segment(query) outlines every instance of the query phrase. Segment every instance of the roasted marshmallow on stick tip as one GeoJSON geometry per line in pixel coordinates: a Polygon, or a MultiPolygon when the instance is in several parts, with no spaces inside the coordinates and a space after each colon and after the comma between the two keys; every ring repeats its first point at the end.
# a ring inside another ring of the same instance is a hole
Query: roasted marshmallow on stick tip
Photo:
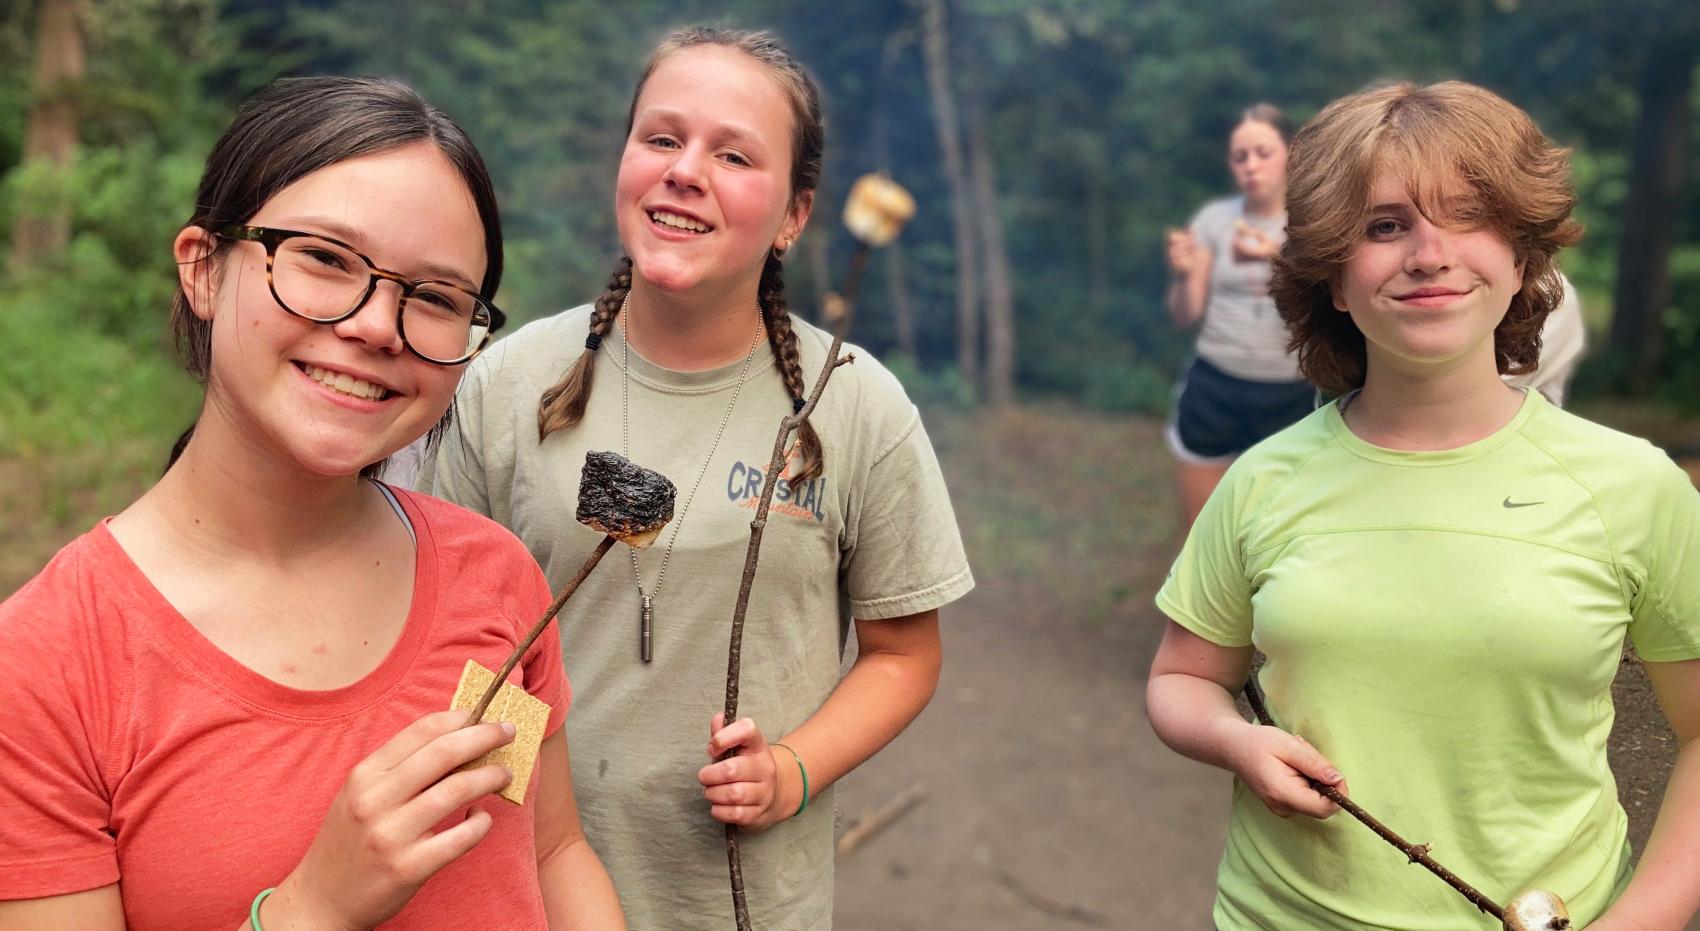
{"type": "Polygon", "coordinates": [[[845,225],[859,241],[871,247],[883,247],[894,240],[904,225],[916,213],[916,202],[907,190],[883,173],[872,173],[861,176],[853,185],[847,200],[843,215],[845,225]]]}
{"type": "Polygon", "coordinates": [[[636,465],[616,453],[593,451],[587,453],[581,476],[577,513],[578,520],[605,536],[510,657],[468,717],[467,726],[478,723],[514,667],[615,542],[624,542],[636,549],[648,548],[673,515],[676,489],[664,475],[636,465]]]}

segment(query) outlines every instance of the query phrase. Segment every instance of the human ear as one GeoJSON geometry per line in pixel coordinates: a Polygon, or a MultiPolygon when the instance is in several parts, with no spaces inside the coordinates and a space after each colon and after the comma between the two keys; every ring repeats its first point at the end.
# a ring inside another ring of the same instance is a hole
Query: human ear
{"type": "Polygon", "coordinates": [[[215,289],[214,270],[212,259],[218,244],[216,236],[204,228],[196,225],[189,225],[182,229],[173,241],[173,255],[178,267],[179,284],[188,301],[190,311],[203,320],[210,320],[213,315],[213,296],[215,289]]]}
{"type": "Polygon", "coordinates": [[[782,250],[800,236],[811,214],[814,197],[814,191],[806,191],[796,197],[788,212],[775,245],[782,250]]]}

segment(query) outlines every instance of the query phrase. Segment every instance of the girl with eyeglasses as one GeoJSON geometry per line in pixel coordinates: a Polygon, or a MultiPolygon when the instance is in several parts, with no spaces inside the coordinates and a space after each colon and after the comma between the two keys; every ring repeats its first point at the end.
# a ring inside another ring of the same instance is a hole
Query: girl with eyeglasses
{"type": "Polygon", "coordinates": [[[0,927],[104,929],[361,928],[624,928],[612,885],[578,825],[563,724],[569,696],[554,633],[541,638],[510,679],[551,709],[524,806],[494,796],[512,777],[501,765],[467,766],[514,736],[511,724],[462,726],[466,712],[445,710],[468,658],[497,669],[551,599],[544,579],[521,544],[494,523],[457,507],[370,480],[379,462],[442,422],[464,368],[502,321],[490,300],[502,275],[502,235],[491,180],[466,134],[406,86],[386,81],[316,78],[277,82],[248,101],[210,155],[191,218],[172,244],[180,273],[172,324],[189,369],[207,387],[202,411],[162,479],[131,506],[74,541],[0,609],[0,707],[7,709],[0,766],[0,927]]]}
{"type": "Polygon", "coordinates": [[[1174,749],[1237,777],[1213,917],[1221,931],[1264,929],[1455,931],[1499,925],[1335,807],[1307,779],[1339,788],[1402,835],[1432,846],[1435,859],[1501,905],[1530,888],[1556,892],[1588,931],[1681,930],[1700,905],[1700,498],[1687,475],[1652,445],[1565,413],[1534,391],[1501,381],[1537,368],[1543,324],[1564,294],[1553,256],[1579,239],[1567,156],[1519,108],[1480,87],[1453,82],[1382,87],[1333,102],[1297,135],[1292,149],[1288,237],[1276,260],[1271,292],[1294,337],[1303,374],[1337,399],[1239,458],[1210,498],[1156,600],[1170,620],[1151,670],[1146,707],[1157,734],[1174,749]],[[1680,749],[1649,844],[1633,864],[1624,813],[1606,755],[1613,718],[1611,686],[1627,640],[1635,647],[1680,749]],[[1256,647],[1267,657],[1258,674],[1275,727],[1247,723],[1234,708],[1256,647]]]}
{"type": "Polygon", "coordinates": [[[969,591],[972,581],[940,470],[916,409],[893,377],[863,352],[835,372],[781,476],[764,476],[780,420],[800,406],[825,362],[830,337],[787,312],[782,257],[808,221],[821,168],[824,136],[816,87],[799,65],[767,35],[698,29],[673,34],[654,53],[634,95],[613,201],[624,257],[596,302],[529,325],[477,360],[459,394],[455,424],[422,474],[426,489],[495,517],[518,533],[558,585],[569,577],[598,538],[573,519],[579,465],[588,449],[612,449],[670,476],[680,489],[674,520],[649,550],[604,563],[580,588],[561,621],[567,670],[597,701],[577,705],[569,722],[587,835],[605,859],[634,927],[724,929],[733,923],[722,822],[744,827],[742,871],[755,927],[804,930],[831,926],[833,864],[833,783],[888,743],[924,708],[936,686],[940,664],[939,609],[969,591]],[[757,500],[765,481],[776,481],[743,640],[740,720],[721,722],[729,630],[757,500]],[[853,667],[840,677],[844,627],[853,617],[858,649],[853,667]]]}

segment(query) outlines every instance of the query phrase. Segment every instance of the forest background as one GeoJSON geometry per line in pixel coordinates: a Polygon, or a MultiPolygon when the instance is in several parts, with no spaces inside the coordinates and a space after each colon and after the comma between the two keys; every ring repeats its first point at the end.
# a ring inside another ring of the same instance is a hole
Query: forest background
{"type": "Polygon", "coordinates": [[[1165,322],[1160,234],[1227,189],[1224,135],[1246,103],[1272,100],[1301,122],[1329,100],[1378,80],[1463,78],[1491,87],[1527,108],[1550,134],[1571,147],[1586,239],[1562,261],[1583,295],[1594,343],[1577,396],[1639,398],[1658,409],[1700,410],[1700,190],[1694,186],[1700,5],[1672,0],[1407,0],[1400,2],[1233,0],[882,0],[842,5],[753,0],[638,0],[620,5],[522,0],[357,2],[346,0],[7,0],[0,18],[0,230],[6,260],[0,293],[0,459],[52,466],[47,516],[70,520],[70,497],[157,461],[158,442],[191,420],[197,392],[174,368],[163,320],[172,281],[168,242],[186,216],[203,157],[241,99],[280,74],[373,73],[410,80],[466,127],[485,153],[502,195],[510,268],[498,301],[518,324],[594,297],[618,252],[608,205],[630,89],[650,46],[671,26],[695,22],[775,28],[813,70],[824,90],[830,127],[825,190],[789,277],[798,311],[811,315],[849,247],[835,216],[849,182],[865,170],[886,169],[916,194],[922,209],[901,240],[874,264],[852,338],[893,364],[923,405],[963,407],[1050,398],[1104,411],[1161,415],[1190,340],[1165,322]]]}

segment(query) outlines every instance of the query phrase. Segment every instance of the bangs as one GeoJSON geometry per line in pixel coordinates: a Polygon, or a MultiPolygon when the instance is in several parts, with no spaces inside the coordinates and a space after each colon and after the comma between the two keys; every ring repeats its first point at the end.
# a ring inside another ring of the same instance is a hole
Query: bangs
{"type": "Polygon", "coordinates": [[[1432,224],[1453,231],[1465,232],[1489,228],[1509,239],[1512,225],[1509,212],[1499,198],[1495,198],[1484,182],[1484,173],[1465,164],[1454,141],[1434,134],[1402,133],[1382,133],[1369,159],[1361,224],[1377,205],[1375,193],[1384,181],[1393,180],[1416,211],[1432,224]]]}

